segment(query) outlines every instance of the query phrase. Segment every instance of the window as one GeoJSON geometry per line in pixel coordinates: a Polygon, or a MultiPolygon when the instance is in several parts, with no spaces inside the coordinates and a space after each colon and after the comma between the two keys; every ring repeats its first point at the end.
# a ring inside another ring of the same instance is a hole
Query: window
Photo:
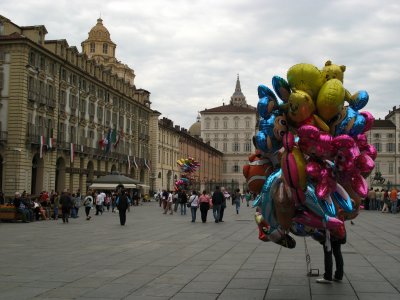
{"type": "Polygon", "coordinates": [[[80,103],[80,111],[84,116],[86,112],[86,102],[85,100],[81,100],[80,103]]]}
{"type": "Polygon", "coordinates": [[[108,45],[109,44],[105,43],[103,45],[103,52],[104,54],[108,54],[108,45]]]}
{"type": "Polygon", "coordinates": [[[32,66],[36,66],[36,57],[34,52],[30,52],[29,60],[29,64],[32,66]]]}
{"type": "Polygon", "coordinates": [[[95,113],[95,104],[91,102],[89,104],[89,116],[94,117],[95,113]]]}
{"type": "Polygon", "coordinates": [[[227,162],[223,162],[223,172],[226,173],[227,171],[227,162]]]}
{"type": "Polygon", "coordinates": [[[63,90],[61,90],[60,101],[60,107],[65,108],[66,102],[66,92],[63,90]]]}
{"type": "Polygon", "coordinates": [[[228,128],[228,124],[227,120],[224,120],[223,123],[223,128],[226,129],[228,128]]]}
{"type": "Polygon", "coordinates": [[[389,172],[388,170],[389,175],[393,175],[394,171],[394,162],[389,162],[389,172]]]}
{"type": "Polygon", "coordinates": [[[239,128],[239,120],[235,120],[234,123],[234,127],[235,129],[239,128]]]}
{"type": "Polygon", "coordinates": [[[244,151],[247,152],[251,152],[251,143],[245,143],[244,146],[244,151]]]}
{"type": "Polygon", "coordinates": [[[101,122],[103,118],[103,108],[98,106],[97,109],[97,119],[101,122]]]}
{"type": "Polygon", "coordinates": [[[238,143],[233,143],[232,146],[232,151],[236,152],[240,151],[240,144],[238,143]]]}
{"type": "Polygon", "coordinates": [[[217,149],[218,149],[218,142],[215,142],[214,144],[214,148],[217,149]]]}
{"type": "Polygon", "coordinates": [[[387,138],[390,139],[394,138],[393,137],[393,135],[394,134],[391,133],[387,134],[387,138]]]}
{"type": "Polygon", "coordinates": [[[239,173],[239,167],[236,161],[235,164],[233,167],[233,172],[235,173],[239,173]]]}
{"type": "Polygon", "coordinates": [[[90,53],[94,53],[95,51],[95,44],[96,43],[92,42],[90,44],[90,53]]]}
{"type": "Polygon", "coordinates": [[[217,121],[216,119],[214,122],[214,128],[217,129],[218,129],[219,123],[218,119],[217,121]]]}
{"type": "Polygon", "coordinates": [[[239,139],[239,134],[237,133],[234,134],[234,138],[235,140],[239,139]]]}
{"type": "Polygon", "coordinates": [[[375,143],[373,144],[377,151],[377,152],[381,152],[381,144],[379,143],[375,143]]]}
{"type": "Polygon", "coordinates": [[[250,128],[250,121],[248,120],[246,120],[245,124],[246,128],[250,128]]]}
{"type": "Polygon", "coordinates": [[[380,134],[378,133],[376,133],[372,136],[375,138],[380,138],[380,134]]]}
{"type": "Polygon", "coordinates": [[[74,126],[70,126],[70,141],[71,143],[75,143],[76,141],[76,128],[74,126]]]}
{"type": "Polygon", "coordinates": [[[226,133],[225,134],[224,132],[223,137],[225,140],[228,136],[228,134],[226,133]]]}
{"type": "Polygon", "coordinates": [[[395,150],[395,144],[393,143],[387,143],[386,146],[386,152],[394,152],[395,150]]]}
{"type": "Polygon", "coordinates": [[[210,129],[210,122],[206,122],[206,129],[210,129]]]}

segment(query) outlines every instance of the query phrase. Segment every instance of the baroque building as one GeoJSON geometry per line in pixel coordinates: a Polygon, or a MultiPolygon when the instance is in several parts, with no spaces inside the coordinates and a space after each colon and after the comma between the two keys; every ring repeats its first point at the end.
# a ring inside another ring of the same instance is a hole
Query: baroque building
{"type": "Polygon", "coordinates": [[[194,135],[178,125],[174,125],[173,121],[165,117],[159,120],[158,141],[158,145],[156,187],[157,191],[164,189],[169,190],[174,190],[174,183],[181,178],[181,170],[177,163],[178,159],[192,157],[200,163],[200,168],[193,174],[194,180],[192,183],[192,188],[200,191],[204,189],[210,190],[215,182],[221,181],[222,158],[223,154],[209,145],[201,140],[199,135],[194,135]]]}
{"type": "Polygon", "coordinates": [[[84,192],[94,178],[117,171],[133,178],[145,189],[149,188],[151,174],[156,172],[151,170],[150,144],[157,142],[149,136],[151,126],[155,126],[159,113],[151,109],[150,92],[143,89],[137,89],[134,83],[135,76],[134,71],[117,60],[115,56],[116,44],[111,41],[109,33],[99,18],[89,33],[89,38],[82,43],[83,52],[79,52],[75,46],[70,46],[65,39],[53,40],[46,40],[47,31],[44,25],[32,26],[19,26],[0,15],[0,188],[9,197],[16,191],[26,191],[35,195],[44,190],[52,190],[61,191],[66,188],[72,192],[79,189],[84,192]]]}
{"type": "Polygon", "coordinates": [[[374,170],[367,180],[370,186],[380,186],[387,188],[390,186],[395,186],[400,189],[400,107],[391,109],[383,120],[379,119],[375,120],[373,127],[367,134],[369,143],[374,145],[377,151],[377,157],[375,161],[375,168],[374,170]],[[375,172],[380,172],[385,181],[382,185],[377,182],[373,180],[375,172]]]}
{"type": "MultiPolygon", "coordinates": [[[[256,130],[257,117],[256,108],[248,104],[241,88],[240,80],[238,74],[235,90],[232,96],[229,104],[207,109],[200,112],[201,116],[200,121],[200,131],[201,137],[204,141],[223,153],[221,181],[219,184],[229,188],[231,190],[236,188],[240,188],[242,192],[247,188],[246,181],[243,175],[242,170],[243,166],[248,163],[248,157],[255,149],[252,140],[256,130]]],[[[199,126],[197,122],[191,126],[199,126]]]]}

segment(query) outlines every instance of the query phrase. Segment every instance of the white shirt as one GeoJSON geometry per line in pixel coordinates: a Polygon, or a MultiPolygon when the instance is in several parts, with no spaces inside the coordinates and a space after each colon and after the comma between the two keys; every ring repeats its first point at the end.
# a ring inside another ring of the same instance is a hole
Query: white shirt
{"type": "Polygon", "coordinates": [[[190,201],[192,207],[198,207],[199,203],[199,197],[196,195],[192,195],[189,200],[189,203],[190,201]]]}
{"type": "Polygon", "coordinates": [[[169,193],[168,196],[168,202],[173,202],[173,198],[172,193],[169,193]]]}
{"type": "Polygon", "coordinates": [[[102,205],[104,203],[105,195],[106,197],[105,193],[101,193],[97,195],[96,204],[98,205],[102,205]]]}

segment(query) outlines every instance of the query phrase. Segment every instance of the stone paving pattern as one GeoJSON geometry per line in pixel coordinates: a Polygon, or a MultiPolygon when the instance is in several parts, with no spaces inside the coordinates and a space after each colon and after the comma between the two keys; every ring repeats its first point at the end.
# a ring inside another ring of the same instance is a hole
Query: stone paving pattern
{"type": "MultiPolygon", "coordinates": [[[[243,206],[237,216],[233,207],[228,205],[224,223],[214,224],[210,210],[207,223],[201,223],[199,212],[196,223],[190,223],[190,211],[185,217],[179,214],[163,215],[157,203],[151,202],[134,208],[127,215],[127,223],[124,227],[119,225],[118,215],[107,211],[101,216],[93,216],[89,222],[84,219],[82,208],[78,219],[71,219],[69,224],[63,224],[61,220],[42,221],[27,224],[19,223],[0,223],[0,299],[156,299],[311,299],[315,300],[386,299],[400,299],[400,214],[394,215],[368,211],[363,211],[352,226],[347,222],[348,242],[342,248],[345,264],[345,276],[343,282],[324,285],[315,283],[315,277],[308,277],[305,256],[305,240],[296,236],[297,245],[295,249],[285,249],[271,242],[267,243],[258,240],[256,226],[253,219],[254,209],[243,206]]],[[[317,268],[323,273],[323,250],[320,244],[310,238],[306,238],[307,247],[310,254],[312,267],[317,268]]]]}

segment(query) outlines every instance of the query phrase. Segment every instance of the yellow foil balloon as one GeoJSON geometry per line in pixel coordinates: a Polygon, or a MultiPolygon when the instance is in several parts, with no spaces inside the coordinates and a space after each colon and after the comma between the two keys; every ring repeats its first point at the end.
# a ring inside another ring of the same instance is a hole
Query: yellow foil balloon
{"type": "Polygon", "coordinates": [[[293,66],[288,70],[287,75],[287,79],[289,84],[291,88],[304,91],[310,95],[313,100],[316,100],[319,91],[322,86],[325,82],[325,78],[321,71],[315,66],[311,64],[301,63],[302,64],[297,64],[293,66]]]}
{"type": "Polygon", "coordinates": [[[325,121],[327,122],[337,115],[342,109],[344,104],[345,90],[341,81],[337,79],[331,79],[325,83],[322,87],[318,95],[317,101],[316,103],[318,115],[325,121]]]}
{"type": "Polygon", "coordinates": [[[288,107],[287,115],[289,119],[294,125],[298,126],[303,122],[310,118],[315,110],[315,106],[314,102],[310,96],[305,92],[300,90],[296,90],[290,95],[289,99],[287,109],[288,107]]]}

